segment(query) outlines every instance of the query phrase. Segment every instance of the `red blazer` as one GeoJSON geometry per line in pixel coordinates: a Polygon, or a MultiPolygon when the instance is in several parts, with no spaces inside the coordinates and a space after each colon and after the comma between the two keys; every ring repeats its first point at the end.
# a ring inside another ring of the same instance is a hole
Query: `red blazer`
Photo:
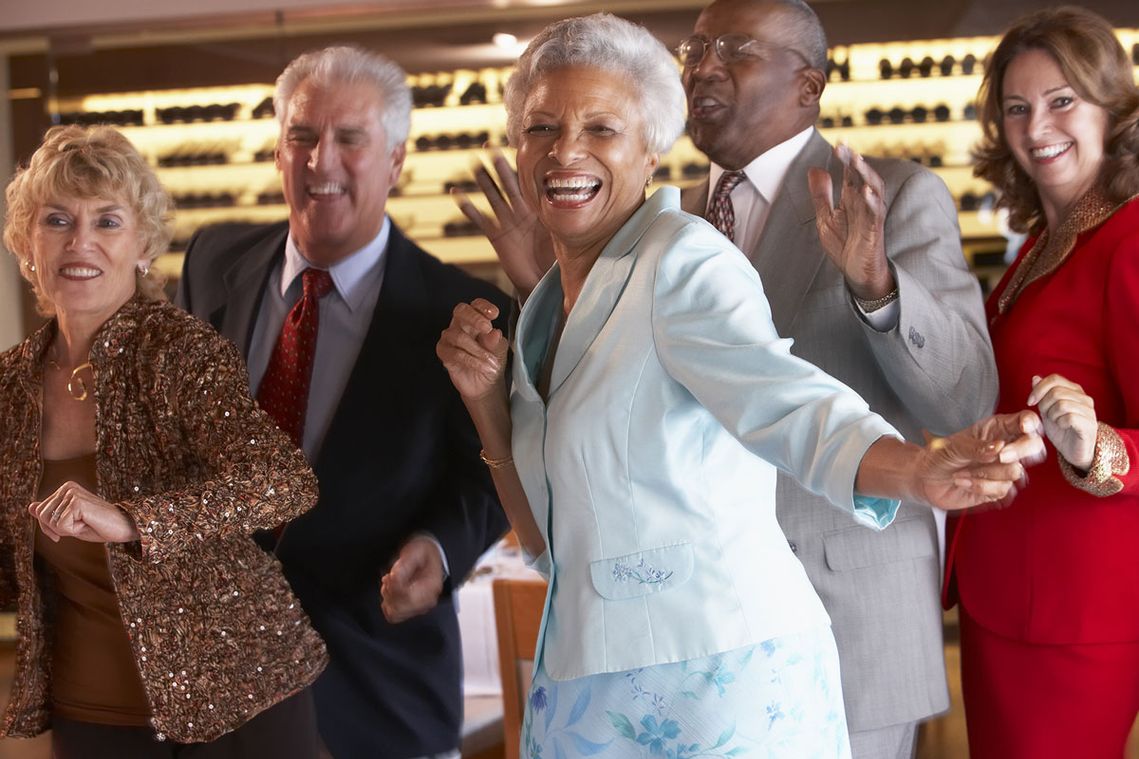
{"type": "MultiPolygon", "coordinates": [[[[947,585],[955,581],[958,598],[971,617],[993,632],[1028,643],[1062,644],[1139,641],[1139,367],[1139,199],[1132,199],[1104,222],[1080,235],[1068,259],[1054,272],[1028,285],[1007,312],[999,316],[996,305],[1015,268],[1011,268],[986,303],[1000,383],[997,413],[1024,410],[1034,375],[1060,374],[1081,385],[1094,400],[1098,419],[1114,428],[1124,440],[1131,470],[1120,478],[1125,488],[1113,496],[1097,497],[1074,487],[1062,475],[1055,450],[1049,445],[1047,461],[1029,470],[1030,483],[1006,509],[963,515],[952,523],[947,554],[947,585]]],[[[1030,238],[1018,256],[1018,263],[1035,242],[1030,238]]]]}

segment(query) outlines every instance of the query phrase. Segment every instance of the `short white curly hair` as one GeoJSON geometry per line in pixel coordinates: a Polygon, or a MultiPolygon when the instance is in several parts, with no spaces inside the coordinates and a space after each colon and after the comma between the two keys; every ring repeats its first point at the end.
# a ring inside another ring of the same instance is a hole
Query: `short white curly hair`
{"type": "Polygon", "coordinates": [[[662,43],[643,27],[607,13],[561,20],[546,27],[526,48],[505,87],[504,102],[507,112],[507,133],[511,144],[517,145],[521,136],[522,110],[531,88],[547,72],[570,66],[589,66],[612,72],[634,84],[637,93],[636,105],[643,118],[646,144],[651,153],[665,153],[684,131],[686,116],[686,98],[674,57],[662,43]]]}

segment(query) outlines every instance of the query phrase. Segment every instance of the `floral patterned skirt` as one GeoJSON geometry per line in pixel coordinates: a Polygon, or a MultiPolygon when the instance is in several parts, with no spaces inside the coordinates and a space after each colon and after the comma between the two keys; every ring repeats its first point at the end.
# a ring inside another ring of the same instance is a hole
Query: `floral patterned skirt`
{"type": "Polygon", "coordinates": [[[522,729],[521,757],[532,759],[570,759],[574,757],[659,757],[663,759],[698,759],[741,756],[751,759],[849,759],[850,751],[841,690],[838,655],[829,625],[803,633],[778,637],[759,644],[695,660],[562,681],[551,680],[540,663],[530,691],[522,729]]]}

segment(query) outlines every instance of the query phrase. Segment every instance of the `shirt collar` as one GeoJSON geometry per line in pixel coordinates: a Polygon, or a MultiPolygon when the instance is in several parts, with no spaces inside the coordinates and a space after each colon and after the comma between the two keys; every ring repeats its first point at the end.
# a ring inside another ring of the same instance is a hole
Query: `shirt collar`
{"type": "MultiPolygon", "coordinates": [[[[791,165],[806,145],[814,131],[814,127],[810,126],[799,133],[759,155],[743,169],[748,180],[768,203],[773,203],[791,165]]],[[[715,188],[725,169],[712,162],[709,175],[709,188],[715,188]]]]}
{"type": "MultiPolygon", "coordinates": [[[[380,271],[390,235],[391,225],[390,218],[385,215],[378,235],[362,248],[339,261],[328,269],[336,291],[351,311],[355,311],[365,300],[368,289],[366,285],[369,275],[380,271]]],[[[313,266],[299,250],[291,230],[286,238],[285,257],[281,274],[280,292],[283,298],[293,282],[304,270],[313,266]]]]}

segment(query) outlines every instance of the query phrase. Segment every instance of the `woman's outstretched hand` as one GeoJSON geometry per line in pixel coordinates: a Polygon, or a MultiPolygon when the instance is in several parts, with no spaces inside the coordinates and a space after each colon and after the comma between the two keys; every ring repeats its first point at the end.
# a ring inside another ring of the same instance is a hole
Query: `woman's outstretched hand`
{"type": "Polygon", "coordinates": [[[90,542],[111,543],[124,543],[139,539],[139,533],[133,521],[120,509],[74,482],[68,481],[44,500],[29,505],[29,511],[38,521],[41,529],[52,541],[57,541],[62,537],[71,537],[90,542]]]}
{"type": "Polygon", "coordinates": [[[499,309],[486,299],[477,299],[469,304],[461,303],[455,307],[451,324],[443,331],[437,344],[436,352],[450,376],[452,382],[465,401],[478,401],[505,387],[504,376],[508,346],[508,341],[499,329],[495,328],[492,322],[499,315],[499,309]]]}
{"type": "Polygon", "coordinates": [[[982,504],[1005,505],[1015,497],[1017,490],[1027,482],[1024,468],[1044,460],[1043,426],[1038,416],[1029,410],[1014,414],[994,415],[948,437],[930,439],[921,451],[915,468],[917,499],[944,510],[958,510],[982,504]]]}

